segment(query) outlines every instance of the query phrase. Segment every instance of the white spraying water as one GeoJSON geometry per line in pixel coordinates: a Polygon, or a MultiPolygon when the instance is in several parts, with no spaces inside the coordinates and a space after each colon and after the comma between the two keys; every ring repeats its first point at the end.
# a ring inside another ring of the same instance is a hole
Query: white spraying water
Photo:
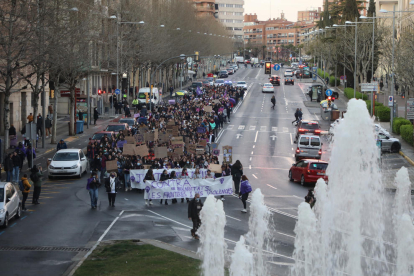
{"type": "Polygon", "coordinates": [[[245,238],[242,236],[240,236],[240,240],[236,244],[234,251],[231,257],[230,276],[249,276],[254,275],[254,259],[253,255],[247,248],[245,244],[245,238]]]}
{"type": "Polygon", "coordinates": [[[413,210],[411,198],[411,184],[407,168],[403,167],[397,172],[395,179],[395,183],[397,188],[395,196],[394,205],[394,223],[398,223],[398,219],[399,220],[403,214],[407,214],[413,218],[413,210]]]}
{"type": "Polygon", "coordinates": [[[250,208],[249,227],[249,231],[246,236],[246,239],[249,246],[250,251],[254,256],[254,275],[263,276],[267,275],[267,269],[263,254],[264,247],[269,238],[269,223],[270,213],[264,202],[264,197],[259,188],[253,192],[251,202],[250,208]]]}
{"type": "Polygon", "coordinates": [[[200,246],[197,252],[202,258],[202,274],[205,276],[224,276],[225,254],[227,249],[227,245],[224,239],[224,230],[226,223],[226,219],[222,201],[216,199],[213,195],[209,195],[206,199],[203,207],[200,213],[201,225],[197,232],[200,238],[200,246]]]}
{"type": "Polygon", "coordinates": [[[413,230],[412,221],[406,213],[410,205],[408,201],[409,191],[407,192],[408,175],[404,170],[397,175],[397,183],[404,184],[401,193],[397,192],[395,205],[397,223],[389,223],[392,219],[391,205],[385,205],[386,200],[385,187],[379,164],[379,152],[376,143],[373,120],[368,113],[365,102],[353,99],[349,101],[347,112],[343,121],[335,127],[331,158],[327,171],[329,182],[328,187],[321,180],[317,183],[315,191],[316,199],[315,216],[309,213],[309,209],[302,209],[295,230],[298,235],[295,242],[295,264],[292,271],[296,275],[350,275],[354,276],[367,275],[381,276],[386,275],[412,275],[414,259],[411,254],[414,247],[412,240],[413,230]],[[319,243],[319,250],[315,251],[315,247],[319,243]],[[397,273],[401,267],[402,274],[397,273]],[[320,262],[314,264],[316,258],[320,262]],[[409,257],[405,258],[401,254],[409,257]]]}

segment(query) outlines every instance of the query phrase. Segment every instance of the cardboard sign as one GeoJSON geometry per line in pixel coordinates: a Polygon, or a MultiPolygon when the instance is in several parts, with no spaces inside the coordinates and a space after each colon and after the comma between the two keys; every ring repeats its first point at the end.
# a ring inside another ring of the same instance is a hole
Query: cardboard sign
{"type": "Polygon", "coordinates": [[[171,141],[183,141],[183,137],[181,136],[177,136],[179,137],[173,137],[172,136],[171,141]]]}
{"type": "Polygon", "coordinates": [[[223,163],[225,163],[229,164],[233,163],[232,160],[232,146],[224,146],[222,147],[223,151],[223,163]]]}
{"type": "Polygon", "coordinates": [[[193,144],[189,144],[187,147],[187,149],[188,153],[195,154],[196,154],[197,145],[193,144]]]}
{"type": "Polygon", "coordinates": [[[220,100],[216,99],[211,102],[215,103],[220,103],[220,100]]]}
{"type": "Polygon", "coordinates": [[[199,146],[206,147],[207,145],[207,140],[203,139],[200,139],[198,144],[199,146]]]}
{"type": "Polygon", "coordinates": [[[158,135],[158,139],[160,143],[163,143],[168,142],[169,138],[169,135],[165,133],[159,133],[158,135]]]}
{"type": "Polygon", "coordinates": [[[142,146],[135,147],[135,155],[140,155],[141,157],[146,156],[150,153],[149,152],[148,149],[146,145],[140,145],[142,146]]]}
{"type": "Polygon", "coordinates": [[[184,152],[183,147],[179,147],[181,148],[176,148],[174,151],[174,153],[178,154],[179,156],[184,155],[184,152]]]}
{"type": "Polygon", "coordinates": [[[112,160],[110,161],[106,161],[106,168],[107,172],[117,172],[118,170],[117,162],[116,160],[112,160]]]}
{"type": "Polygon", "coordinates": [[[217,164],[209,164],[209,168],[212,172],[217,173],[222,173],[222,170],[221,165],[217,164]]]}
{"type": "Polygon", "coordinates": [[[173,130],[171,129],[167,129],[166,132],[167,134],[173,136],[173,130]]]}
{"type": "Polygon", "coordinates": [[[206,128],[204,127],[197,127],[197,132],[200,133],[205,133],[206,132],[206,128]]]}
{"type": "Polygon", "coordinates": [[[126,136],[128,137],[125,137],[125,139],[127,142],[127,144],[136,144],[136,142],[135,137],[130,136],[126,136]]]}
{"type": "Polygon", "coordinates": [[[212,152],[213,155],[218,156],[220,155],[220,150],[218,149],[213,149],[212,152]]]}
{"type": "Polygon", "coordinates": [[[142,134],[144,134],[150,129],[146,126],[142,127],[139,128],[139,133],[142,134]]]}
{"type": "Polygon", "coordinates": [[[204,112],[209,113],[209,112],[213,112],[212,106],[204,106],[204,112]]]}
{"type": "Polygon", "coordinates": [[[167,122],[167,126],[175,126],[175,122],[171,120],[167,122]]]}
{"type": "Polygon", "coordinates": [[[172,143],[171,147],[175,149],[175,148],[179,148],[183,147],[183,142],[181,141],[172,141],[172,143]]]}
{"type": "Polygon", "coordinates": [[[173,126],[172,133],[173,136],[175,137],[179,136],[179,130],[178,132],[179,127],[177,126],[173,126]]]}
{"type": "Polygon", "coordinates": [[[136,145],[134,144],[125,144],[123,148],[123,155],[127,155],[131,156],[135,155],[135,151],[136,145]]]}
{"type": "Polygon", "coordinates": [[[143,134],[135,134],[134,137],[136,143],[140,144],[146,141],[145,140],[145,139],[143,134]]]}
{"type": "Polygon", "coordinates": [[[168,156],[168,151],[167,147],[155,147],[154,150],[154,154],[156,158],[163,158],[168,156]]]}
{"type": "Polygon", "coordinates": [[[196,151],[196,155],[200,155],[204,154],[205,150],[204,148],[197,148],[196,151]]]}
{"type": "Polygon", "coordinates": [[[127,137],[129,132],[127,131],[129,130],[124,129],[126,130],[122,130],[124,137],[127,137]]]}

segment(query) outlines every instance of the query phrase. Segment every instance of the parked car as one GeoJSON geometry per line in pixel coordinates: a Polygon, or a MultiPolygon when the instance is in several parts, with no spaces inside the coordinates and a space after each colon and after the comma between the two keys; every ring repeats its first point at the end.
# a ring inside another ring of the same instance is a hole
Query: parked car
{"type": "Polygon", "coordinates": [[[207,80],[203,80],[202,83],[203,87],[210,87],[210,81],[206,79],[207,80]]]}
{"type": "Polygon", "coordinates": [[[269,79],[270,83],[272,83],[274,85],[280,86],[280,77],[276,75],[274,75],[269,79]]]}
{"type": "Polygon", "coordinates": [[[303,134],[307,134],[320,135],[321,131],[321,129],[318,122],[317,121],[303,120],[297,124],[297,126],[295,140],[296,141],[298,140],[299,136],[303,134]]]}
{"type": "Polygon", "coordinates": [[[212,86],[214,85],[214,78],[212,77],[207,77],[208,82],[209,80],[209,85],[212,86]]]}
{"type": "Polygon", "coordinates": [[[130,118],[130,117],[128,118],[123,118],[119,120],[119,123],[126,123],[130,129],[132,127],[135,125],[136,125],[136,121],[135,118],[130,118]]]}
{"type": "Polygon", "coordinates": [[[228,75],[232,75],[234,72],[235,71],[231,68],[227,68],[226,71],[227,69],[228,75]]]}
{"type": "Polygon", "coordinates": [[[89,164],[87,159],[81,149],[62,149],[55,153],[54,157],[47,160],[50,162],[48,169],[48,174],[49,180],[56,176],[77,176],[80,178],[82,177],[83,173],[87,173],[89,169],[89,164]]]}
{"type": "Polygon", "coordinates": [[[214,85],[215,87],[224,86],[224,80],[222,79],[216,79],[214,85]]]}
{"type": "Polygon", "coordinates": [[[7,228],[9,224],[9,220],[14,217],[19,218],[21,217],[21,199],[19,195],[18,191],[15,185],[10,182],[0,182],[0,224],[3,228],[7,228]]]}
{"type": "Polygon", "coordinates": [[[284,85],[290,84],[294,85],[294,79],[292,78],[285,78],[284,84],[286,84],[284,85]]]}
{"type": "Polygon", "coordinates": [[[284,73],[284,77],[293,77],[293,71],[290,69],[286,70],[284,73]]]}
{"type": "Polygon", "coordinates": [[[221,70],[219,74],[219,78],[227,78],[228,77],[228,73],[227,70],[221,70]]]}
{"type": "Polygon", "coordinates": [[[203,85],[202,81],[196,81],[194,82],[193,82],[189,88],[189,91],[192,92],[196,91],[198,86],[199,88],[200,86],[200,90],[203,86],[203,85]]]}
{"type": "Polygon", "coordinates": [[[379,125],[375,124],[375,128],[377,135],[377,144],[378,142],[382,152],[399,152],[401,148],[401,144],[399,140],[399,139],[393,137],[384,129],[379,125]]]}
{"type": "Polygon", "coordinates": [[[238,81],[236,85],[236,88],[242,88],[243,90],[247,90],[247,85],[245,81],[238,81]]]}
{"type": "Polygon", "coordinates": [[[100,132],[96,132],[92,137],[93,142],[96,141],[97,141],[99,144],[102,138],[106,134],[108,138],[109,142],[112,142],[112,135],[115,133],[112,131],[98,131],[100,132]]]}
{"type": "Polygon", "coordinates": [[[322,146],[323,144],[319,136],[311,135],[300,135],[300,136],[297,143],[297,148],[295,152],[295,157],[296,161],[306,158],[321,159],[322,153],[322,146]]]}
{"type": "Polygon", "coordinates": [[[265,83],[262,88],[262,93],[269,92],[274,93],[274,88],[272,84],[270,83],[265,83]]]}
{"type": "Polygon", "coordinates": [[[109,123],[105,129],[105,131],[113,131],[117,133],[121,130],[127,130],[128,128],[128,124],[126,123],[111,123],[110,125],[109,123]]]}
{"type": "Polygon", "coordinates": [[[300,181],[301,186],[305,186],[308,182],[313,184],[316,183],[319,178],[323,178],[326,181],[328,181],[328,177],[326,175],[326,171],[328,166],[328,162],[312,159],[305,159],[297,162],[293,164],[289,171],[288,176],[290,181],[300,181]]]}

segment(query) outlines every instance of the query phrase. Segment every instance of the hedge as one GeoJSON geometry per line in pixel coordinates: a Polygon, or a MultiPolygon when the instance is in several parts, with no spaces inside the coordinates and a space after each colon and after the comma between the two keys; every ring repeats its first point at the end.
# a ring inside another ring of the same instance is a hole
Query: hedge
{"type": "Polygon", "coordinates": [[[397,134],[400,134],[400,127],[404,125],[411,125],[411,123],[410,121],[405,119],[406,118],[399,117],[397,117],[393,119],[393,127],[392,131],[397,134]]]}
{"type": "MultiPolygon", "coordinates": [[[[354,98],[354,90],[355,89],[347,87],[349,88],[345,88],[344,91],[345,94],[348,99],[354,98]]],[[[356,92],[356,99],[359,99],[368,100],[368,96],[357,91],[356,92]]]]}
{"type": "Polygon", "coordinates": [[[317,69],[318,75],[325,80],[326,77],[330,77],[330,75],[326,72],[322,71],[321,69],[317,69]],[[325,77],[324,75],[325,72],[325,77]]]}
{"type": "Polygon", "coordinates": [[[379,121],[384,122],[389,122],[390,120],[390,108],[385,106],[379,106],[375,108],[375,114],[379,121]]]}
{"type": "MultiPolygon", "coordinates": [[[[371,107],[371,100],[366,100],[365,103],[366,101],[368,111],[370,111],[371,107]]],[[[375,108],[377,108],[379,106],[383,106],[383,104],[381,103],[376,101],[375,104],[375,108]]]]}
{"type": "Polygon", "coordinates": [[[402,125],[400,128],[401,135],[404,140],[411,145],[413,145],[413,125],[409,124],[411,125],[402,125]]]}
{"type": "MultiPolygon", "coordinates": [[[[335,86],[335,78],[334,76],[330,76],[329,85],[331,86],[335,86]]],[[[338,78],[336,78],[336,85],[339,86],[340,84],[340,79],[338,78]]]]}

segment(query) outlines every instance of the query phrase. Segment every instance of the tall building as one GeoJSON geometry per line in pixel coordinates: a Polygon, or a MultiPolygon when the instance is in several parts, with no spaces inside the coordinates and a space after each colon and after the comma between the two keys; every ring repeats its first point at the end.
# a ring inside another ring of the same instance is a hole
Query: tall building
{"type": "Polygon", "coordinates": [[[197,15],[202,16],[214,16],[215,14],[215,0],[193,0],[194,3],[196,8],[197,14],[197,15]]]}
{"type": "Polygon", "coordinates": [[[302,21],[308,22],[312,22],[320,20],[321,8],[322,7],[318,7],[317,11],[316,9],[302,11],[298,11],[298,16],[297,21],[300,22],[304,22],[302,21]]]}
{"type": "Polygon", "coordinates": [[[218,19],[225,25],[227,29],[233,32],[234,38],[239,39],[243,39],[243,24],[244,4],[244,0],[215,0],[216,4],[218,4],[218,8],[219,10],[218,15],[218,19]]]}

